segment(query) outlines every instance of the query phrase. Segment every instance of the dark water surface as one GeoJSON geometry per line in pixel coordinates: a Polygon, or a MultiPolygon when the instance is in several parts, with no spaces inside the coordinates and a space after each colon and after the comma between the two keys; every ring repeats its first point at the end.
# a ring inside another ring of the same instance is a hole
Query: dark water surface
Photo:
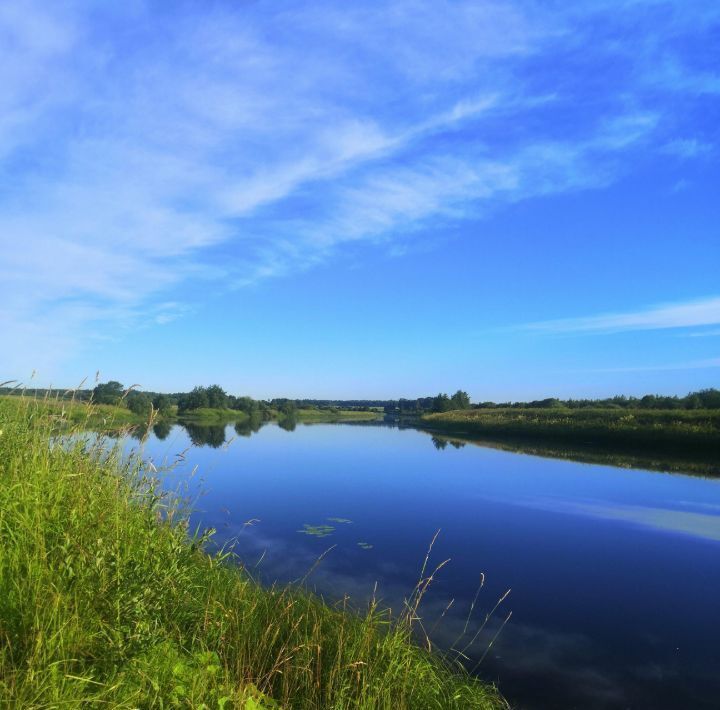
{"type": "Polygon", "coordinates": [[[160,430],[147,441],[145,452],[158,465],[196,443],[169,478],[169,486],[186,479],[197,466],[190,489],[203,488],[192,522],[217,528],[219,542],[237,538],[236,551],[265,581],[298,579],[307,573],[319,555],[334,545],[308,579],[309,586],[334,599],[348,593],[359,606],[370,596],[377,581],[377,596],[397,610],[416,582],[431,538],[440,529],[430,563],[452,559],[439,573],[421,613],[428,632],[450,602],[455,601],[430,636],[441,646],[451,646],[463,630],[482,572],[486,577],[464,639],[454,646],[464,649],[484,618],[507,589],[513,590],[466,654],[475,661],[483,655],[503,618],[513,613],[479,668],[479,675],[495,682],[517,708],[720,708],[720,480],[543,458],[457,442],[448,443],[416,430],[367,425],[300,425],[292,432],[270,423],[256,432],[228,427],[160,430]]]}

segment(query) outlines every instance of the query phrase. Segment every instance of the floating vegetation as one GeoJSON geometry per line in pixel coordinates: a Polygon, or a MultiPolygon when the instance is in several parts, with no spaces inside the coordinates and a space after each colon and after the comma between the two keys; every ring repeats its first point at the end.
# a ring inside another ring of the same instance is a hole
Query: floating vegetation
{"type": "Polygon", "coordinates": [[[373,548],[373,545],[369,543],[362,541],[361,542],[357,542],[357,545],[362,549],[368,550],[373,548]]]}
{"type": "Polygon", "coordinates": [[[352,524],[353,522],[352,520],[344,518],[334,517],[330,517],[326,519],[328,520],[328,521],[340,524],[352,524]]]}
{"type": "Polygon", "coordinates": [[[312,525],[305,523],[303,525],[303,529],[297,530],[297,532],[311,536],[318,537],[324,537],[328,536],[334,532],[335,528],[329,525],[312,525]]]}

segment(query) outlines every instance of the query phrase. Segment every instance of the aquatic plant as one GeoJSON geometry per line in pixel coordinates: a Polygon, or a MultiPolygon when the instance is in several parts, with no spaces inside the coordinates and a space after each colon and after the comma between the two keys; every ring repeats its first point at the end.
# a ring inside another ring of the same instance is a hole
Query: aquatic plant
{"type": "Polygon", "coordinates": [[[334,526],[324,525],[313,525],[305,523],[302,529],[298,530],[297,532],[310,536],[319,537],[326,537],[332,534],[335,530],[334,526]]]}

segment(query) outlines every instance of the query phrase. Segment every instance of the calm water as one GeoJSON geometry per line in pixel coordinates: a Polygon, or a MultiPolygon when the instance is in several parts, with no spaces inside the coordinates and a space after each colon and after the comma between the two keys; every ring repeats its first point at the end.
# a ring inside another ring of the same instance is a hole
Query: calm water
{"type": "Polygon", "coordinates": [[[422,614],[428,630],[453,598],[454,602],[431,636],[439,645],[450,646],[462,631],[482,572],[486,579],[461,648],[469,641],[485,615],[507,589],[513,590],[467,654],[478,660],[508,612],[513,614],[478,670],[483,677],[496,681],[516,708],[720,708],[720,480],[578,463],[518,454],[475,445],[445,444],[417,430],[367,425],[300,425],[292,432],[269,423],[251,436],[238,436],[232,426],[210,429],[173,427],[149,438],[145,453],[158,464],[196,443],[186,454],[186,461],[170,475],[171,485],[186,479],[196,466],[190,489],[203,488],[194,522],[217,528],[219,541],[237,538],[236,552],[266,580],[294,580],[306,574],[320,554],[334,546],[307,581],[320,592],[336,598],[348,592],[359,605],[370,596],[377,581],[378,596],[395,609],[416,583],[430,539],[440,530],[431,561],[452,560],[439,574],[422,614]],[[333,527],[325,537],[302,533],[305,525],[333,527]]]}

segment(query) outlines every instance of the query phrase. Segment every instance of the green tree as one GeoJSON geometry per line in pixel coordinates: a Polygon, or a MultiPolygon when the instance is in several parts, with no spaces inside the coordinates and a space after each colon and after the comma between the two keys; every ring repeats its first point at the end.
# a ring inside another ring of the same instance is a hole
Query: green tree
{"type": "Polygon", "coordinates": [[[209,406],[209,402],[206,388],[197,385],[190,393],[181,397],[178,406],[178,411],[181,412],[205,408],[209,406]]]}
{"type": "Polygon", "coordinates": [[[279,409],[280,413],[286,417],[296,417],[297,410],[297,406],[295,400],[286,400],[280,405],[279,409]]]}
{"type": "Polygon", "coordinates": [[[128,409],[135,414],[145,416],[149,415],[153,405],[151,399],[147,394],[140,392],[133,392],[135,391],[129,393],[126,401],[128,409]]]}
{"type": "Polygon", "coordinates": [[[698,396],[702,404],[702,408],[711,409],[720,409],[720,390],[712,388],[698,391],[699,392],[693,393],[698,396]]]}
{"type": "Polygon", "coordinates": [[[439,393],[433,400],[432,412],[445,412],[450,410],[451,408],[450,400],[447,394],[443,393],[439,393]]]}
{"type": "Polygon", "coordinates": [[[152,403],[154,408],[161,416],[165,416],[169,414],[172,409],[173,403],[171,398],[164,394],[158,394],[153,397],[152,403]]]}
{"type": "Polygon", "coordinates": [[[464,410],[470,408],[470,398],[466,391],[459,390],[451,397],[450,402],[451,409],[456,410],[464,410]]]}
{"type": "Polygon", "coordinates": [[[251,417],[259,411],[259,403],[255,400],[247,396],[242,396],[235,399],[233,408],[246,413],[251,417]]]}
{"type": "Polygon", "coordinates": [[[209,386],[206,390],[205,389],[208,401],[208,406],[211,408],[222,409],[227,408],[228,400],[228,395],[218,384],[209,386]]]}
{"type": "Polygon", "coordinates": [[[103,384],[98,384],[93,391],[93,402],[97,404],[110,404],[115,405],[119,404],[123,394],[123,386],[120,382],[114,381],[110,381],[103,384]]]}

